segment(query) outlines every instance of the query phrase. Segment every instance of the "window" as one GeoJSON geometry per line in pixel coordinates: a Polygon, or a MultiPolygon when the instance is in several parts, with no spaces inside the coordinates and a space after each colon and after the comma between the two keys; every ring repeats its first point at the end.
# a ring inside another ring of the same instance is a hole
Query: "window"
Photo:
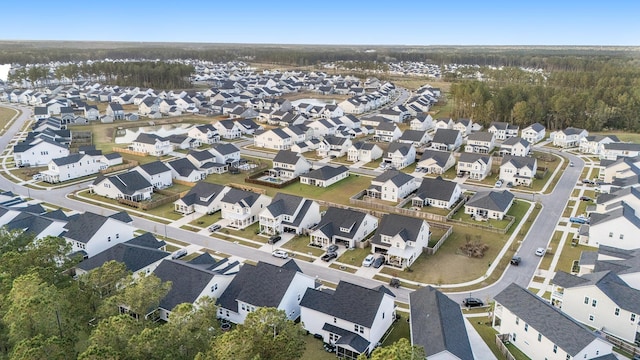
{"type": "Polygon", "coordinates": [[[613,232],[609,232],[609,236],[610,238],[613,237],[613,232]]]}
{"type": "Polygon", "coordinates": [[[119,239],[119,234],[116,234],[116,239],[119,239]]]}
{"type": "Polygon", "coordinates": [[[589,321],[594,321],[594,315],[590,314],[589,317],[589,321]]]}
{"type": "Polygon", "coordinates": [[[571,358],[571,357],[568,353],[566,356],[566,360],[570,360],[571,358]]]}
{"type": "Polygon", "coordinates": [[[553,345],[553,353],[557,353],[557,345],[553,345]]]}
{"type": "Polygon", "coordinates": [[[584,304],[589,304],[589,297],[585,297],[584,300],[584,304]]]}
{"type": "Polygon", "coordinates": [[[111,241],[111,237],[109,235],[108,240],[109,243],[111,241]]]}
{"type": "Polygon", "coordinates": [[[334,324],[337,323],[337,319],[335,316],[333,319],[334,324]]]}
{"type": "Polygon", "coordinates": [[[597,301],[598,300],[594,299],[592,300],[592,304],[591,304],[593,308],[594,306],[594,309],[597,305],[597,301]]]}
{"type": "Polygon", "coordinates": [[[624,239],[624,234],[620,234],[619,238],[620,240],[624,239]]]}
{"type": "Polygon", "coordinates": [[[245,308],[245,304],[241,304],[241,308],[244,312],[245,308]]]}
{"type": "Polygon", "coordinates": [[[525,324],[524,329],[526,333],[528,330],[528,324],[525,324]]]}
{"type": "Polygon", "coordinates": [[[540,332],[538,335],[538,341],[541,342],[542,336],[542,335],[540,332]]]}
{"type": "Polygon", "coordinates": [[[519,323],[519,319],[517,316],[515,320],[516,325],[520,324],[519,323]]]}
{"type": "Polygon", "coordinates": [[[329,340],[334,343],[339,340],[339,335],[331,333],[329,335],[329,340]]]}
{"type": "Polygon", "coordinates": [[[385,317],[385,313],[383,311],[382,315],[382,319],[386,318],[385,317]]]}
{"type": "Polygon", "coordinates": [[[630,317],[630,321],[635,322],[636,318],[636,314],[634,314],[632,313],[630,317]]]}
{"type": "Polygon", "coordinates": [[[620,309],[616,307],[614,311],[615,316],[619,316],[620,310],[620,309]]]}
{"type": "Polygon", "coordinates": [[[512,342],[515,342],[516,340],[516,333],[513,333],[512,336],[512,342]]]}
{"type": "Polygon", "coordinates": [[[354,330],[357,334],[358,332],[360,333],[364,333],[364,327],[360,325],[356,324],[354,326],[354,330]]]}

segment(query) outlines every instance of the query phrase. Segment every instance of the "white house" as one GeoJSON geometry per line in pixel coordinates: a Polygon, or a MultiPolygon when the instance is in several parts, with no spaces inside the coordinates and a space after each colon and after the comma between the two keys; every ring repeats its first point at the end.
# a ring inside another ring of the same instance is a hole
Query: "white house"
{"type": "Polygon", "coordinates": [[[462,153],[458,159],[457,168],[457,174],[468,175],[470,179],[477,180],[483,180],[490,174],[492,165],[492,156],[484,155],[473,153],[462,153]]]}
{"type": "Polygon", "coordinates": [[[510,182],[515,185],[531,186],[537,170],[537,159],[533,157],[529,157],[505,155],[502,160],[500,167],[500,179],[508,183],[510,182]]]}
{"type": "Polygon", "coordinates": [[[522,138],[518,137],[512,137],[502,142],[500,146],[500,153],[503,157],[504,155],[521,156],[519,157],[529,156],[531,149],[531,144],[526,140],[522,138]]]}
{"type": "Polygon", "coordinates": [[[437,118],[434,122],[434,126],[436,130],[441,129],[453,129],[454,121],[450,118],[437,118]]]}
{"type": "Polygon", "coordinates": [[[321,218],[319,204],[315,201],[293,195],[282,193],[277,193],[270,204],[263,210],[259,213],[260,232],[270,235],[288,232],[293,232],[296,234],[301,234],[320,222],[321,218]]]}
{"type": "Polygon", "coordinates": [[[390,142],[396,141],[403,133],[395,123],[391,122],[382,122],[376,127],[374,137],[377,141],[390,142]]]}
{"type": "Polygon", "coordinates": [[[535,123],[521,130],[521,138],[527,141],[531,144],[534,144],[544,139],[546,132],[546,128],[542,125],[538,123],[535,123]]]}
{"type": "Polygon", "coordinates": [[[187,215],[195,212],[199,214],[212,214],[220,210],[222,205],[222,199],[224,196],[231,188],[222,185],[205,182],[198,182],[181,198],[174,202],[174,211],[187,215]]]}
{"type": "Polygon", "coordinates": [[[368,214],[356,210],[328,207],[320,222],[315,229],[310,235],[310,244],[314,246],[325,247],[331,244],[343,245],[347,248],[364,247],[363,240],[377,228],[378,224],[378,219],[368,214]]]}
{"type": "Polygon", "coordinates": [[[335,291],[308,288],[300,304],[301,310],[300,318],[305,330],[312,334],[321,336],[325,343],[329,343],[336,346],[336,353],[338,357],[348,359],[355,359],[361,354],[368,355],[381,340],[383,336],[391,326],[395,318],[395,311],[394,296],[389,290],[382,286],[371,289],[343,281],[339,281],[335,291]]]}
{"type": "Polygon", "coordinates": [[[228,171],[229,165],[226,163],[218,163],[215,155],[209,150],[195,151],[191,150],[186,157],[194,166],[200,170],[204,171],[206,175],[215,174],[221,174],[228,171]]]}
{"type": "Polygon", "coordinates": [[[153,191],[153,185],[140,174],[136,171],[132,171],[107,177],[99,176],[90,186],[90,191],[98,195],[107,197],[113,199],[123,199],[131,201],[140,201],[150,199],[153,191]]]}
{"type": "Polygon", "coordinates": [[[190,160],[186,158],[181,158],[167,162],[166,164],[171,170],[171,175],[172,179],[194,183],[204,179],[207,175],[207,172],[196,167],[190,160]]]}
{"type": "Polygon", "coordinates": [[[504,336],[504,341],[508,341],[531,359],[537,360],[596,359],[612,354],[612,345],[595,333],[552,306],[544,299],[538,297],[526,289],[512,283],[494,297],[495,305],[492,324],[497,331],[504,336]]]}
{"type": "Polygon", "coordinates": [[[312,166],[310,162],[303,156],[294,152],[286,150],[280,150],[273,159],[273,167],[270,171],[272,176],[287,179],[292,179],[310,171],[312,166]]]}
{"type": "Polygon", "coordinates": [[[585,243],[581,238],[581,243],[590,246],[597,247],[601,245],[605,245],[622,249],[631,249],[640,248],[640,239],[637,235],[640,230],[640,220],[637,213],[632,206],[623,201],[616,207],[611,210],[604,213],[590,213],[590,222],[588,230],[588,238],[585,243]]]}
{"type": "Polygon", "coordinates": [[[218,312],[218,318],[224,319],[237,324],[243,324],[248,314],[262,307],[270,307],[284,311],[288,319],[293,321],[300,317],[300,303],[308,288],[315,289],[315,277],[303,274],[294,260],[290,260],[281,266],[260,262],[255,265],[245,263],[224,292],[217,298],[218,312]]]}
{"type": "Polygon", "coordinates": [[[65,239],[72,247],[71,252],[84,252],[89,258],[115,245],[129,240],[134,238],[135,227],[112,217],[108,217],[88,212],[86,212],[70,219],[68,223],[64,226],[65,231],[63,235],[65,239]]]}
{"type": "Polygon", "coordinates": [[[273,128],[275,129],[268,130],[258,134],[254,138],[254,146],[276,150],[289,150],[294,143],[293,141],[293,137],[282,129],[280,128],[273,128]]]}
{"type": "Polygon", "coordinates": [[[370,186],[366,191],[367,196],[386,201],[397,202],[401,200],[417,189],[421,183],[416,178],[406,173],[396,170],[388,170],[383,173],[372,180],[370,186]]]}
{"type": "Polygon", "coordinates": [[[412,206],[418,207],[431,206],[446,209],[451,209],[458,201],[462,196],[462,189],[457,182],[442,179],[440,176],[436,178],[424,178],[416,193],[412,198],[412,206]]]}
{"type": "Polygon", "coordinates": [[[386,264],[403,269],[411,266],[422,253],[424,248],[428,247],[430,236],[429,224],[425,220],[397,214],[386,214],[382,219],[371,242],[371,252],[374,254],[380,253],[385,255],[386,264]]]}
{"type": "Polygon", "coordinates": [[[619,157],[636,157],[640,155],[640,144],[634,143],[611,143],[603,145],[603,151],[600,156],[601,159],[611,160],[615,160],[619,157]]]}
{"type": "Polygon", "coordinates": [[[13,147],[13,155],[16,166],[22,167],[25,166],[44,166],[50,163],[54,159],[65,157],[69,156],[70,153],[67,145],[64,145],[55,141],[43,138],[39,138],[32,141],[19,143],[13,147]]]}
{"type": "Polygon", "coordinates": [[[505,122],[492,122],[487,130],[495,135],[496,140],[505,140],[509,138],[518,136],[519,131],[519,127],[517,125],[513,125],[505,122]]]}
{"type": "Polygon", "coordinates": [[[84,154],[73,154],[65,157],[54,159],[48,164],[48,170],[41,172],[43,181],[51,183],[66,181],[86,176],[97,174],[99,171],[108,168],[107,164],[100,162],[99,157],[96,157],[84,154]]]}
{"type": "Polygon", "coordinates": [[[416,152],[415,147],[409,144],[396,142],[392,142],[389,146],[384,154],[383,162],[397,169],[401,169],[407,167],[415,162],[416,152]]]}
{"type": "Polygon", "coordinates": [[[243,229],[258,221],[260,212],[271,202],[271,198],[268,196],[238,189],[233,188],[226,192],[221,201],[221,217],[230,221],[228,226],[237,229],[243,229]]]}
{"type": "Polygon", "coordinates": [[[242,135],[242,131],[239,125],[235,121],[231,120],[221,120],[214,123],[213,125],[216,129],[221,137],[227,139],[234,139],[239,137],[242,135]]]}
{"type": "Polygon", "coordinates": [[[352,144],[347,153],[347,160],[353,162],[360,162],[367,163],[381,158],[383,154],[383,151],[377,144],[360,141],[352,144]]]}
{"type": "Polygon", "coordinates": [[[502,220],[512,205],[515,197],[510,191],[504,190],[502,191],[494,191],[478,192],[472,196],[470,200],[464,205],[465,209],[465,214],[468,214],[475,218],[490,219],[502,220]]]}
{"type": "Polygon", "coordinates": [[[233,166],[239,162],[241,158],[241,154],[240,149],[233,144],[229,143],[217,143],[212,145],[208,151],[215,156],[215,162],[221,164],[225,164],[233,166]]]}
{"type": "Polygon", "coordinates": [[[452,128],[452,129],[460,131],[463,137],[467,136],[471,133],[473,122],[471,119],[465,118],[459,118],[454,124],[452,128]]]}
{"type": "Polygon", "coordinates": [[[158,161],[140,165],[132,169],[132,171],[136,171],[146,179],[153,187],[157,189],[161,189],[169,187],[173,185],[171,170],[164,162],[158,160],[158,161]]]}
{"type": "Polygon", "coordinates": [[[402,134],[398,140],[398,142],[411,144],[415,147],[420,147],[428,143],[431,139],[427,131],[425,130],[405,130],[402,134]]]}
{"type": "Polygon", "coordinates": [[[462,136],[460,132],[452,129],[438,128],[435,133],[432,140],[431,144],[431,148],[435,150],[446,151],[453,151],[457,149],[461,146],[462,142],[462,136]]]}
{"type": "Polygon", "coordinates": [[[476,132],[469,135],[467,141],[465,148],[465,152],[472,153],[486,154],[490,154],[495,146],[495,137],[494,133],[488,132],[476,132]]]}
{"type": "Polygon", "coordinates": [[[553,145],[559,147],[565,148],[569,148],[578,147],[583,138],[588,137],[588,131],[584,129],[580,129],[571,127],[566,128],[566,129],[554,132],[553,137],[553,145]]]}
{"type": "Polygon", "coordinates": [[[607,270],[587,274],[580,276],[572,275],[561,271],[556,273],[553,279],[552,303],[573,319],[589,327],[599,329],[604,332],[630,343],[636,342],[640,327],[637,319],[640,313],[640,302],[635,300],[640,299],[640,290],[634,288],[628,284],[613,271],[607,270]]]}
{"type": "Polygon", "coordinates": [[[212,144],[220,141],[220,136],[217,130],[213,125],[209,124],[205,124],[201,125],[198,125],[191,128],[187,133],[188,136],[192,138],[197,139],[203,144],[212,144]]]}
{"type": "Polygon", "coordinates": [[[420,115],[416,117],[409,122],[411,131],[412,130],[426,130],[428,131],[434,128],[434,121],[430,114],[426,114],[428,115],[420,115]]]}
{"type": "Polygon", "coordinates": [[[349,177],[349,170],[346,166],[342,165],[336,166],[325,165],[300,176],[300,182],[303,184],[321,187],[327,187],[333,185],[339,181],[349,177]]]}
{"type": "Polygon", "coordinates": [[[173,145],[171,145],[170,140],[166,138],[153,134],[144,133],[140,133],[137,137],[132,143],[129,147],[131,150],[139,152],[148,154],[152,156],[162,156],[168,154],[174,150],[173,145]]]}
{"type": "Polygon", "coordinates": [[[430,174],[436,174],[440,175],[444,173],[456,164],[455,156],[451,152],[434,150],[430,149],[425,149],[417,165],[416,169],[421,169],[430,174]]]}
{"type": "Polygon", "coordinates": [[[330,156],[337,157],[341,157],[346,155],[348,151],[352,144],[351,139],[345,137],[329,136],[325,136],[319,143],[316,151],[319,157],[325,157],[330,156]]]}

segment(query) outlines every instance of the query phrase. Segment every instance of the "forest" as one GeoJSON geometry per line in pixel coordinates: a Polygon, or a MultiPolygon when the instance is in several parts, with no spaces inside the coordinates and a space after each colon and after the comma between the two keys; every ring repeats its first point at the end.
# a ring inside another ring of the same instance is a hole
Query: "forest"
{"type": "MultiPolygon", "coordinates": [[[[204,297],[195,304],[178,304],[171,312],[171,321],[164,323],[156,319],[154,312],[163,297],[170,291],[172,284],[161,280],[153,275],[133,277],[124,264],[111,261],[74,279],[72,270],[80,259],[67,257],[71,247],[62,237],[47,237],[36,240],[31,234],[0,228],[0,359],[30,360],[61,359],[77,359],[92,360],[107,359],[134,360],[163,359],[170,360],[191,359],[206,360],[229,359],[247,360],[260,359],[286,360],[303,358],[306,333],[300,324],[288,320],[284,311],[271,308],[260,308],[248,315],[245,323],[225,332],[220,330],[215,299],[204,297]]],[[[410,346],[409,340],[403,339],[392,345],[375,349],[372,359],[409,359],[424,350],[410,346]]]]}

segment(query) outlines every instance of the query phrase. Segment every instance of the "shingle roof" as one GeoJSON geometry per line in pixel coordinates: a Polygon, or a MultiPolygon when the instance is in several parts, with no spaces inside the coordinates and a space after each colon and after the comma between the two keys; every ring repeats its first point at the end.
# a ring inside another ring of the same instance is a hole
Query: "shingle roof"
{"type": "Polygon", "coordinates": [[[621,308],[636,314],[640,313],[640,290],[633,288],[621,279],[618,275],[611,271],[596,272],[584,275],[580,277],[560,271],[556,275],[553,280],[555,284],[568,288],[594,285],[599,289],[612,301],[621,308]]]}
{"type": "Polygon", "coordinates": [[[405,143],[393,142],[389,144],[387,151],[388,154],[392,154],[398,151],[403,155],[407,155],[412,147],[412,145],[405,143]]]}
{"type": "Polygon", "coordinates": [[[453,145],[456,141],[460,134],[459,130],[451,129],[446,129],[438,128],[434,134],[432,142],[442,144],[453,145]]]}
{"type": "Polygon", "coordinates": [[[370,289],[344,281],[340,281],[334,291],[322,291],[309,288],[305,293],[300,303],[300,307],[304,307],[369,328],[372,326],[379,308],[384,297],[388,293],[379,288],[375,289],[370,289]]]}
{"type": "Polygon", "coordinates": [[[171,281],[172,285],[170,290],[164,298],[160,302],[159,306],[164,309],[171,311],[177,305],[183,303],[194,303],[216,274],[214,272],[195,266],[193,266],[183,261],[164,259],[153,272],[162,282],[171,281]]]}
{"type": "Polygon", "coordinates": [[[85,155],[86,154],[72,154],[67,156],[51,160],[58,166],[62,166],[70,164],[74,164],[81,160],[85,155]]]}
{"type": "Polygon", "coordinates": [[[445,201],[449,201],[456,188],[459,186],[456,182],[442,179],[439,175],[437,178],[423,178],[422,182],[419,188],[417,189],[415,197],[422,199],[433,199],[445,201]]]}
{"type": "Polygon", "coordinates": [[[221,202],[233,204],[239,203],[243,206],[251,207],[259,197],[261,195],[253,192],[232,188],[225,194],[226,195],[222,198],[221,202]]]}
{"type": "Polygon", "coordinates": [[[358,334],[353,332],[336,326],[328,323],[324,323],[322,330],[338,335],[340,337],[335,343],[335,345],[346,345],[352,348],[356,351],[360,353],[364,352],[371,343],[358,334]]]}
{"type": "Polygon", "coordinates": [[[367,214],[356,210],[338,208],[329,206],[317,227],[318,231],[324,233],[328,238],[332,238],[336,234],[343,238],[353,239],[357,231],[367,214]],[[340,231],[340,228],[351,229],[348,233],[340,231]]]}
{"type": "MultiPolygon", "coordinates": [[[[121,192],[124,194],[130,195],[138,191],[153,186],[141,175],[136,171],[130,171],[122,174],[110,176],[106,178],[121,192]]],[[[96,185],[102,182],[105,178],[101,177],[97,177],[93,184],[96,185]]]]}
{"type": "Polygon", "coordinates": [[[489,142],[493,140],[494,138],[494,134],[490,132],[476,132],[469,135],[468,136],[467,141],[476,141],[489,142]]]}
{"type": "Polygon", "coordinates": [[[533,170],[537,163],[536,157],[525,157],[519,156],[505,155],[502,160],[501,166],[509,163],[513,164],[515,168],[519,169],[526,168],[533,170]]]}
{"type": "Polygon", "coordinates": [[[213,144],[211,150],[214,150],[222,155],[227,155],[239,152],[240,151],[234,144],[228,143],[216,143],[218,144],[213,144]]]}
{"type": "Polygon", "coordinates": [[[543,299],[538,297],[526,289],[522,288],[513,282],[493,298],[502,305],[536,330],[540,332],[554,344],[572,356],[576,355],[583,349],[594,341],[598,337],[582,325],[572,319],[551,305],[543,299]]]}
{"type": "Polygon", "coordinates": [[[337,166],[331,166],[327,165],[320,168],[313,170],[306,174],[301,177],[307,177],[312,179],[321,180],[329,180],[338,175],[349,171],[349,169],[343,165],[337,166]]]}
{"type": "Polygon", "coordinates": [[[459,304],[449,298],[444,294],[430,286],[419,289],[409,294],[410,315],[411,327],[411,341],[414,346],[422,346],[427,357],[433,356],[447,350],[461,360],[473,360],[474,358],[465,325],[465,321],[462,315],[459,304]]]}
{"type": "Polygon", "coordinates": [[[139,166],[144,172],[150,175],[156,175],[164,172],[171,171],[169,167],[163,162],[158,160],[158,161],[151,162],[146,164],[143,164],[139,166]]]}
{"type": "Polygon", "coordinates": [[[509,206],[514,199],[514,195],[510,192],[506,190],[498,191],[478,192],[467,202],[465,206],[470,206],[479,208],[484,209],[498,211],[503,212],[507,211],[509,206]]]}
{"type": "Polygon", "coordinates": [[[371,182],[379,182],[383,183],[390,180],[394,185],[399,186],[415,180],[413,176],[398,170],[387,170],[375,178],[371,182]]]}
{"type": "Polygon", "coordinates": [[[415,142],[423,140],[427,131],[417,130],[405,130],[402,134],[399,140],[410,141],[415,142]]]}
{"type": "Polygon", "coordinates": [[[490,160],[490,156],[476,153],[461,153],[459,158],[458,161],[460,163],[473,163],[477,161],[480,161],[484,163],[484,164],[488,164],[490,160]]]}
{"type": "Polygon", "coordinates": [[[65,226],[66,232],[64,235],[67,238],[84,243],[87,243],[104,224],[108,219],[108,217],[89,212],[85,212],[71,219],[65,226]]]}
{"type": "Polygon", "coordinates": [[[292,164],[296,164],[299,160],[302,157],[297,153],[292,151],[286,150],[280,150],[273,159],[274,163],[278,162],[279,163],[292,164]]]}
{"type": "Polygon", "coordinates": [[[83,270],[88,271],[101,266],[106,262],[114,260],[124,264],[129,271],[134,272],[138,271],[149,265],[170,255],[170,253],[160,250],[128,243],[120,243],[97,254],[92,257],[81,262],[77,267],[83,270]]]}
{"type": "Polygon", "coordinates": [[[412,217],[395,214],[385,214],[382,218],[380,223],[372,240],[372,243],[378,244],[382,244],[380,237],[384,235],[393,237],[401,233],[403,241],[411,241],[416,242],[421,229],[424,223],[424,220],[412,217]]]}
{"type": "Polygon", "coordinates": [[[517,137],[513,137],[506,139],[507,140],[503,141],[502,146],[513,146],[519,143],[526,147],[530,145],[530,143],[526,140],[516,136],[517,137]]]}
{"type": "Polygon", "coordinates": [[[592,227],[599,224],[607,222],[614,219],[621,218],[621,217],[626,219],[638,229],[640,229],[640,219],[635,214],[635,210],[625,202],[623,200],[620,204],[621,206],[610,211],[606,213],[592,213],[590,216],[590,226],[592,227]]]}
{"type": "Polygon", "coordinates": [[[180,200],[187,206],[196,204],[206,206],[216,199],[218,194],[220,194],[227,188],[223,185],[216,184],[205,182],[198,182],[195,186],[191,188],[187,194],[183,197],[180,200]]]}

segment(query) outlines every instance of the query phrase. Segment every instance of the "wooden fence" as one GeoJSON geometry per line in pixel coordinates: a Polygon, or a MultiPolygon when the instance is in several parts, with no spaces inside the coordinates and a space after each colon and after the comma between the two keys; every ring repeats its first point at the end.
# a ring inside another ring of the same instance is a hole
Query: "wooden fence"
{"type": "Polygon", "coordinates": [[[264,189],[251,186],[244,184],[230,183],[225,185],[227,185],[227,186],[238,189],[248,191],[250,191],[261,194],[266,194],[266,190],[264,189]]]}
{"type": "Polygon", "coordinates": [[[496,334],[495,341],[495,343],[499,350],[504,356],[506,360],[515,360],[515,358],[510,352],[506,345],[507,344],[509,343],[509,334],[496,334]]]}
{"type": "Polygon", "coordinates": [[[504,218],[510,219],[509,223],[503,228],[497,228],[493,227],[489,224],[490,225],[484,225],[480,223],[473,223],[459,219],[447,219],[447,222],[455,223],[459,225],[471,227],[480,229],[496,233],[502,234],[506,234],[514,223],[516,219],[515,217],[509,215],[505,215],[504,218]]]}
{"type": "Polygon", "coordinates": [[[626,352],[634,356],[638,354],[640,354],[640,348],[628,343],[608,334],[604,334],[606,339],[610,342],[615,346],[620,348],[626,352]]]}
{"type": "Polygon", "coordinates": [[[129,169],[135,167],[139,165],[138,161],[131,160],[124,164],[113,166],[112,166],[104,170],[100,170],[99,172],[104,175],[105,174],[116,172],[123,170],[129,169]]]}
{"type": "Polygon", "coordinates": [[[126,148],[114,147],[112,149],[113,152],[123,153],[133,155],[146,157],[149,154],[142,152],[134,151],[126,148]]]}
{"type": "Polygon", "coordinates": [[[453,227],[436,223],[430,223],[430,227],[443,228],[447,228],[447,230],[443,235],[433,247],[428,247],[424,250],[427,254],[432,255],[436,253],[437,251],[444,243],[448,238],[452,232],[453,231],[453,227]]]}
{"type": "Polygon", "coordinates": [[[260,170],[250,175],[243,180],[247,183],[249,183],[274,188],[280,189],[285,187],[298,181],[299,180],[299,176],[289,180],[282,182],[276,183],[258,179],[262,176],[268,175],[268,172],[264,170],[260,170]]]}
{"type": "Polygon", "coordinates": [[[192,187],[196,185],[196,183],[183,180],[176,179],[172,179],[173,183],[179,184],[192,187]]]}

